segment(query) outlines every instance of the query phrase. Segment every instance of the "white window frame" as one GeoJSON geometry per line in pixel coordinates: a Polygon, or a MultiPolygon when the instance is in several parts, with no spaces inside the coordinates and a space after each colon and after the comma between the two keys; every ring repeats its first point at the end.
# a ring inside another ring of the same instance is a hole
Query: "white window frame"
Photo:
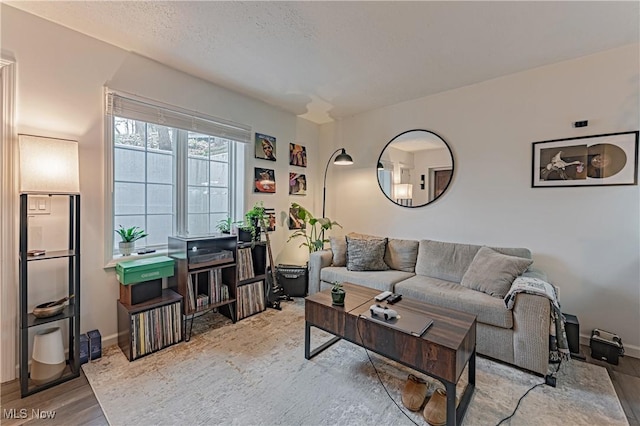
{"type": "MultiPolygon", "coordinates": [[[[114,145],[113,134],[114,116],[133,119],[149,123],[153,123],[231,140],[229,148],[229,197],[228,204],[231,218],[239,219],[244,209],[244,148],[251,140],[252,131],[250,127],[172,106],[126,93],[105,88],[105,145],[105,191],[104,248],[105,268],[112,267],[124,258],[113,252],[116,239],[114,217],[114,145]],[[127,113],[121,115],[114,111],[112,95],[133,103],[136,109],[132,111],[134,116],[140,113],[140,117],[129,117],[127,113]],[[164,120],[167,116],[181,122],[180,127],[172,123],[159,123],[153,119],[153,114],[158,114],[164,120]],[[224,134],[227,129],[234,138],[224,134]],[[146,114],[152,119],[144,120],[146,114]],[[202,131],[203,123],[206,130],[202,131]]],[[[188,187],[187,183],[188,146],[183,143],[184,149],[178,149],[174,158],[176,165],[174,209],[175,234],[186,235],[188,220],[188,187]]],[[[157,251],[147,256],[153,256],[167,253],[167,248],[164,244],[162,247],[153,247],[157,251]]],[[[134,258],[146,257],[138,255],[134,258]]]]}

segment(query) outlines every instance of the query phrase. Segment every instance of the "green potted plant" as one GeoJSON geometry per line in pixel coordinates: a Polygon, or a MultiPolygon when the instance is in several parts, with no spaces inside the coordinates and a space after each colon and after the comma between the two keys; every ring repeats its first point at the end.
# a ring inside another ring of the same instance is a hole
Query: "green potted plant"
{"type": "Polygon", "coordinates": [[[218,223],[217,222],[216,229],[222,233],[229,234],[234,223],[230,216],[225,219],[221,219],[218,223]]]}
{"type": "Polygon", "coordinates": [[[306,246],[309,252],[310,253],[324,249],[324,244],[330,240],[324,237],[324,231],[329,230],[334,226],[342,227],[340,224],[328,218],[315,218],[307,209],[296,203],[292,203],[291,207],[297,210],[299,219],[305,223],[301,229],[297,229],[289,238],[287,242],[295,238],[303,237],[304,240],[299,247],[306,246]]]}
{"type": "Polygon", "coordinates": [[[262,201],[255,204],[250,210],[245,213],[245,220],[238,223],[239,237],[241,241],[258,241],[260,238],[260,232],[261,224],[265,223],[266,218],[264,205],[262,201]],[[251,233],[249,238],[246,233],[251,233]]]}
{"type": "Polygon", "coordinates": [[[119,243],[119,251],[123,256],[127,256],[131,254],[135,246],[135,241],[148,236],[148,234],[143,230],[136,226],[125,228],[121,224],[115,232],[121,237],[121,241],[119,243]]]}
{"type": "Polygon", "coordinates": [[[332,304],[338,306],[344,306],[344,302],[346,293],[343,287],[342,283],[338,282],[339,281],[334,281],[331,291],[332,300],[332,304]]]}

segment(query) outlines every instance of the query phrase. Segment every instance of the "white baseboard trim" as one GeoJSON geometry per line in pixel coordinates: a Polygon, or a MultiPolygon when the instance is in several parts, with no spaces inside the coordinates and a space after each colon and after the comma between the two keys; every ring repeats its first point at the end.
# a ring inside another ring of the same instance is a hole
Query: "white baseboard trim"
{"type": "MultiPolygon", "coordinates": [[[[640,359],[640,347],[623,343],[625,353],[624,356],[626,356],[640,359]]],[[[583,345],[590,346],[590,335],[584,335],[580,334],[580,344],[583,345]]]]}

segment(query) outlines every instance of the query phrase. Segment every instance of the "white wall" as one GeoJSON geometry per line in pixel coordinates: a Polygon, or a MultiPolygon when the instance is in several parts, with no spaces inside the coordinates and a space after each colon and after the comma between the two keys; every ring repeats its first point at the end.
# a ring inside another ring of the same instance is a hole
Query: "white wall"
{"type": "MultiPolygon", "coordinates": [[[[328,215],[345,226],[345,230],[416,239],[430,239],[502,246],[524,246],[532,250],[536,266],[547,271],[550,281],[559,286],[563,311],[577,315],[583,337],[597,327],[621,335],[628,352],[640,357],[640,193],[639,186],[563,188],[531,188],[531,142],[640,129],[639,62],[639,45],[632,45],[602,53],[528,71],[372,111],[343,120],[341,134],[334,146],[345,146],[354,159],[355,166],[333,170],[335,183],[331,190],[336,198],[329,204],[328,215]],[[385,144],[400,132],[416,128],[432,130],[446,140],[453,150],[455,165],[453,180],[447,192],[432,205],[415,209],[398,207],[387,200],[381,192],[376,181],[376,161],[385,144]],[[589,127],[575,129],[572,122],[589,119],[589,127]]],[[[321,145],[332,143],[321,128],[321,145]]]]}
{"type": "MultiPolygon", "coordinates": [[[[105,213],[105,154],[103,118],[104,85],[191,110],[250,125],[254,131],[274,136],[277,140],[277,162],[254,159],[253,143],[246,149],[247,209],[258,201],[264,201],[265,206],[275,208],[278,213],[288,211],[288,205],[295,198],[288,196],[289,142],[296,142],[306,146],[311,163],[307,169],[313,174],[319,131],[318,126],[281,110],[206,82],[118,48],[2,4],[1,9],[1,32],[2,50],[15,57],[17,64],[17,132],[78,140],[79,144],[82,209],[81,234],[82,257],[81,264],[81,331],[99,329],[106,344],[113,343],[116,332],[116,302],[120,292],[113,268],[104,269],[105,213]],[[277,194],[252,194],[253,166],[276,168],[277,194]]],[[[285,223],[279,221],[272,242],[277,261],[292,263],[304,257],[304,252],[287,246],[287,254],[280,256],[289,233],[285,223]]],[[[64,223],[64,216],[55,217],[55,208],[52,217],[37,219],[36,226],[58,220],[64,223]]],[[[315,185],[311,185],[307,197],[295,197],[296,201],[306,198],[313,201],[315,185]]],[[[44,302],[35,298],[30,305],[44,302]]],[[[46,246],[46,236],[42,241],[46,246]]]]}

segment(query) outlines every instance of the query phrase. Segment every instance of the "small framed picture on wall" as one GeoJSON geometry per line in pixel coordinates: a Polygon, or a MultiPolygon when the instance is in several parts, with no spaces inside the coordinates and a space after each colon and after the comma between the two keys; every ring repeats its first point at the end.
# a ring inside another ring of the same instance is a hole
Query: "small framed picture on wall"
{"type": "Polygon", "coordinates": [[[290,230],[297,229],[302,229],[306,226],[305,225],[304,221],[300,218],[299,214],[299,210],[298,208],[290,207],[289,210],[289,215],[288,226],[290,230]]]}
{"type": "Polygon", "coordinates": [[[273,169],[259,168],[254,168],[254,192],[267,193],[275,193],[276,191],[275,171],[273,169]]]}
{"type": "Polygon", "coordinates": [[[307,188],[306,176],[305,174],[291,173],[290,171],[289,176],[289,195],[306,195],[306,186],[307,188]]]}
{"type": "Polygon", "coordinates": [[[298,144],[291,143],[289,144],[290,150],[290,160],[289,164],[293,166],[306,167],[307,165],[307,160],[306,147],[298,144]]]}
{"type": "Polygon", "coordinates": [[[258,133],[255,133],[255,158],[273,161],[276,161],[276,138],[274,137],[258,133]]]}
{"type": "Polygon", "coordinates": [[[265,208],[264,211],[266,218],[267,224],[268,226],[266,231],[269,232],[275,231],[276,227],[276,216],[275,209],[273,208],[265,208]]]}

